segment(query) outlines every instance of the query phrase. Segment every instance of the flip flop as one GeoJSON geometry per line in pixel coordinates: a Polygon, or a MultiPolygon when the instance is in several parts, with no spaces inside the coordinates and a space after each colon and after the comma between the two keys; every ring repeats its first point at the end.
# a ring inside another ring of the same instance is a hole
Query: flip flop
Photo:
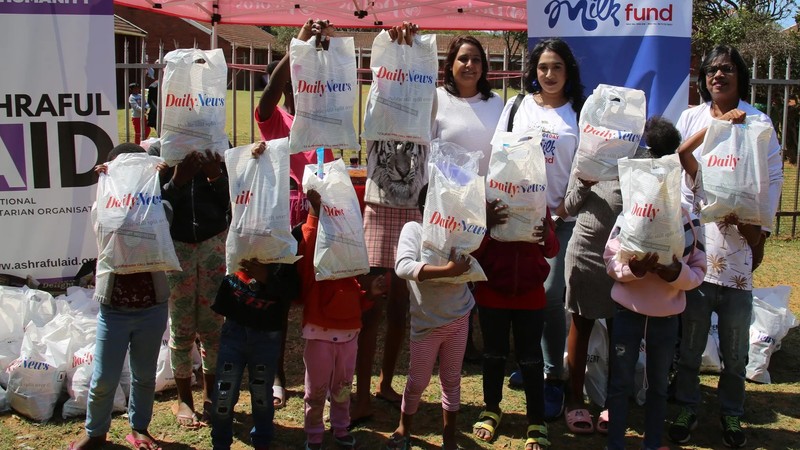
{"type": "Polygon", "coordinates": [[[604,409],[599,415],[597,421],[596,428],[599,433],[606,435],[608,434],[609,414],[608,409],[604,409]]]}
{"type": "Polygon", "coordinates": [[[592,422],[592,417],[588,410],[584,408],[580,408],[566,412],[565,419],[568,429],[575,434],[590,434],[594,433],[594,426],[592,422]],[[577,425],[580,424],[584,424],[589,425],[582,427],[577,425]]]}
{"type": "Polygon", "coordinates": [[[485,439],[477,437],[477,438],[486,442],[490,442],[495,438],[496,431],[500,424],[503,415],[502,412],[498,414],[490,411],[484,410],[479,415],[477,422],[473,426],[473,434],[476,434],[476,431],[480,430],[484,430],[489,433],[489,437],[485,439]],[[493,420],[494,426],[486,422],[488,420],[493,420]]]}
{"type": "Polygon", "coordinates": [[[162,450],[153,440],[140,439],[136,439],[132,434],[128,434],[125,439],[135,450],[162,450]]]}
{"type": "Polygon", "coordinates": [[[284,387],[279,385],[273,385],[272,389],[273,395],[273,399],[274,409],[283,409],[286,405],[286,392],[284,387]]]}
{"type": "Polygon", "coordinates": [[[181,407],[185,405],[187,410],[189,410],[189,406],[184,403],[179,404],[172,404],[171,410],[175,417],[177,422],[181,427],[192,430],[195,430],[206,426],[206,423],[200,421],[198,416],[195,412],[191,412],[191,414],[184,413],[180,413],[181,407]]]}

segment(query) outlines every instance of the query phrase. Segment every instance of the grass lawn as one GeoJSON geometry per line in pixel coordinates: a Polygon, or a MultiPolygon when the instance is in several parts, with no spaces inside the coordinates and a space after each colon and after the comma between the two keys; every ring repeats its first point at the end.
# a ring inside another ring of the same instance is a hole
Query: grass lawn
{"type": "MultiPolygon", "coordinates": [[[[782,349],[771,361],[770,372],[774,384],[769,385],[747,384],[747,402],[744,422],[748,435],[748,449],[800,449],[800,329],[796,328],[783,340],[782,349]]],[[[497,440],[490,444],[478,442],[471,436],[471,426],[482,407],[481,369],[476,365],[466,365],[463,372],[461,413],[458,420],[459,442],[465,449],[523,449],[526,424],[524,416],[524,398],[520,391],[505,388],[503,406],[506,413],[497,440]]],[[[303,430],[303,385],[302,340],[299,334],[300,309],[296,307],[292,309],[286,361],[289,397],[287,407],[277,412],[275,419],[277,426],[273,450],[300,449],[305,437],[303,430]]],[[[54,419],[48,424],[35,424],[10,412],[0,416],[0,450],[23,449],[51,449],[64,448],[83,433],[83,420],[62,420],[58,408],[54,419]]],[[[800,258],[800,240],[789,241],[769,239],[764,265],[755,273],[756,286],[790,285],[793,289],[790,305],[794,313],[800,313],[800,280],[797,276],[797,262],[800,258]]],[[[188,431],[177,426],[169,409],[176,395],[172,391],[157,395],[151,431],[162,443],[164,450],[210,449],[210,430],[188,431]]],[[[694,433],[692,445],[680,448],[707,449],[724,449],[721,439],[715,391],[717,376],[701,376],[703,403],[700,413],[700,427],[694,433]]],[[[437,449],[441,444],[440,431],[441,417],[438,377],[434,375],[431,385],[425,393],[415,424],[416,428],[413,449],[437,449]]],[[[400,410],[380,400],[374,400],[375,417],[368,425],[353,432],[362,449],[380,449],[384,440],[395,428],[400,410]]],[[[551,423],[550,434],[554,449],[602,449],[605,441],[599,435],[576,436],[569,433],[563,420],[551,423]]],[[[251,424],[249,394],[243,391],[237,408],[233,449],[247,449],[251,424]]],[[[124,438],[129,430],[126,416],[115,415],[112,422],[109,449],[125,449],[124,438]]],[[[643,408],[632,405],[629,435],[629,449],[639,448],[643,424],[643,408]]],[[[394,386],[397,391],[403,391],[409,356],[405,351],[400,358],[394,386]]],[[[195,402],[200,405],[200,392],[195,389],[195,402]]],[[[676,413],[676,407],[670,404],[669,417],[676,413]]],[[[334,448],[330,436],[326,437],[329,448],[334,448]]],[[[599,413],[599,408],[594,407],[593,414],[599,413]]]]}

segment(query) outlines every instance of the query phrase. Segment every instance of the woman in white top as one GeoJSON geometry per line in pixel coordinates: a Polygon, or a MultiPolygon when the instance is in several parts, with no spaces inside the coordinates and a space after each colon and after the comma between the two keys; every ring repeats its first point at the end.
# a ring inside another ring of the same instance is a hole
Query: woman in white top
{"type": "Polygon", "coordinates": [[[437,88],[437,111],[433,127],[433,138],[454,143],[471,151],[480,150],[484,155],[480,162],[479,174],[486,175],[492,146],[491,141],[503,108],[503,100],[492,92],[487,76],[489,68],[487,56],[480,42],[472,36],[457,36],[451,43],[446,56],[443,72],[443,86],[437,88]]]}
{"type": "MultiPolygon", "coordinates": [[[[443,71],[443,86],[437,88],[437,110],[433,125],[432,137],[454,143],[471,151],[482,150],[484,156],[480,161],[479,174],[486,176],[491,150],[491,140],[503,107],[503,100],[492,91],[487,76],[489,69],[488,59],[481,43],[475,37],[462,35],[456,37],[451,41],[445,60],[443,71]]],[[[480,356],[473,343],[472,321],[471,317],[465,358],[469,361],[477,360],[480,356]]]]}
{"type": "MultiPolygon", "coordinates": [[[[509,99],[497,126],[497,131],[522,132],[537,128],[542,130],[542,144],[546,165],[548,207],[553,214],[560,250],[557,256],[548,260],[551,269],[545,284],[547,303],[545,310],[542,343],[545,377],[545,420],[553,420],[561,415],[564,407],[563,358],[566,335],[564,315],[565,282],[564,263],[567,246],[576,220],[570,216],[563,205],[573,161],[578,145],[578,116],[585,100],[578,64],[570,48],[563,40],[555,38],[540,41],[533,49],[523,79],[523,87],[527,93],[512,116],[516,99],[509,99]]],[[[517,382],[515,373],[510,382],[517,382]]]]}

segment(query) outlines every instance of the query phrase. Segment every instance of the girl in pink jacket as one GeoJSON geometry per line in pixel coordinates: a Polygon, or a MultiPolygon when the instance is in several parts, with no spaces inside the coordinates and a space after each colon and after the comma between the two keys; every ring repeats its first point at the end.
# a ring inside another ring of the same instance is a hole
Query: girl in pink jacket
{"type": "MultiPolygon", "coordinates": [[[[607,446],[609,450],[624,449],[629,395],[633,392],[635,368],[642,347],[646,353],[645,378],[646,402],[644,442],[642,448],[648,450],[660,449],[666,410],[668,379],[678,337],[679,317],[686,305],[685,291],[693,289],[702,283],[706,272],[706,259],[699,220],[683,209],[685,246],[682,257],[673,256],[673,261],[660,261],[655,253],[647,253],[641,260],[633,256],[627,263],[615,257],[620,249],[619,234],[619,222],[614,228],[606,245],[604,256],[608,274],[616,281],[610,294],[617,304],[610,344],[610,374],[607,402],[610,420],[607,446]]],[[[680,134],[669,121],[658,117],[648,120],[643,138],[647,143],[654,158],[674,153],[682,141],[680,134]]]]}

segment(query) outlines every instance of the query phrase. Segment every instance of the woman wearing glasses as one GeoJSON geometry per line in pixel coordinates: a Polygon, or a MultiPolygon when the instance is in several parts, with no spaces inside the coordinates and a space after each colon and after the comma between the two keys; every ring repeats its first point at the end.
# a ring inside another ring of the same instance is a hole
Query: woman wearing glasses
{"type": "MultiPolygon", "coordinates": [[[[720,406],[720,419],[725,446],[736,448],[744,446],[747,440],[740,423],[740,417],[744,414],[745,374],[748,352],[748,341],[752,307],[752,272],[759,264],[768,230],[754,225],[739,223],[735,215],[724,222],[708,223],[704,225],[708,271],[701,286],[687,293],[686,308],[682,315],[682,334],[676,381],[676,399],[682,408],[668,431],[670,439],[682,445],[690,440],[692,431],[697,425],[697,408],[701,399],[698,374],[702,353],[706,345],[711,313],[716,312],[719,318],[720,347],[724,365],[717,390],[720,406]]],[[[676,125],[684,140],[702,140],[705,131],[715,118],[741,124],[746,116],[755,116],[771,125],[770,118],[743,100],[749,93],[749,75],[743,59],[735,48],[728,46],[717,46],[704,59],[698,72],[698,88],[704,103],[683,112],[676,125]]],[[[702,144],[692,153],[682,154],[681,160],[690,159],[694,164],[686,167],[683,201],[692,203],[696,212],[699,207],[696,201],[703,198],[702,176],[695,159],[702,155],[702,144]]],[[[769,192],[771,212],[776,210],[783,181],[780,146],[773,130],[767,160],[770,181],[769,192]]]]}

